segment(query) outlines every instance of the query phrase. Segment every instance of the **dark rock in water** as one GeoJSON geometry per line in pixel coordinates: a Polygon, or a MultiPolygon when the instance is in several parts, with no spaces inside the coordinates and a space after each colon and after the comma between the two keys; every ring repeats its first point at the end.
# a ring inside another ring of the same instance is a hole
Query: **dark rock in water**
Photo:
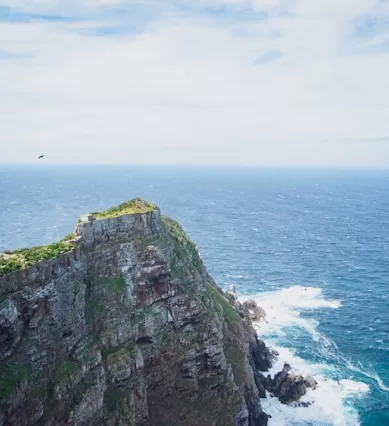
{"type": "Polygon", "coordinates": [[[266,398],[266,378],[260,373],[256,370],[255,366],[252,365],[254,373],[254,377],[255,383],[257,387],[260,399],[261,398],[266,398]]]}
{"type": "Polygon", "coordinates": [[[266,378],[265,384],[265,388],[270,391],[271,391],[273,382],[273,380],[269,374],[266,378]]]}
{"type": "Polygon", "coordinates": [[[268,419],[272,417],[266,414],[267,413],[262,412],[252,425],[255,426],[267,426],[268,424],[268,419]]]}
{"type": "Polygon", "coordinates": [[[267,379],[267,390],[275,395],[281,402],[286,404],[291,402],[298,401],[306,392],[306,386],[304,380],[302,376],[297,376],[291,372],[291,368],[289,364],[284,364],[283,370],[275,375],[274,379],[269,384],[269,379],[267,379]]]}
{"type": "Polygon", "coordinates": [[[313,390],[315,390],[316,389],[318,384],[315,379],[311,376],[306,376],[304,380],[306,387],[311,388],[313,390]]]}
{"type": "Polygon", "coordinates": [[[282,403],[286,403],[298,400],[304,395],[306,394],[306,386],[302,377],[297,375],[297,377],[292,374],[288,374],[286,378],[279,388],[278,397],[282,403]]]}
{"type": "Polygon", "coordinates": [[[274,353],[270,349],[266,347],[265,343],[257,338],[252,342],[250,344],[250,348],[252,356],[254,361],[255,367],[259,370],[263,372],[267,372],[272,366],[272,364],[275,358],[274,353]]]}
{"type": "MultiPolygon", "coordinates": [[[[274,378],[271,382],[271,384],[269,390],[272,391],[278,397],[277,392],[281,387],[282,383],[285,381],[288,374],[291,370],[291,367],[287,364],[285,363],[282,371],[276,374],[274,378]]],[[[268,378],[270,377],[269,375],[268,378]]]]}

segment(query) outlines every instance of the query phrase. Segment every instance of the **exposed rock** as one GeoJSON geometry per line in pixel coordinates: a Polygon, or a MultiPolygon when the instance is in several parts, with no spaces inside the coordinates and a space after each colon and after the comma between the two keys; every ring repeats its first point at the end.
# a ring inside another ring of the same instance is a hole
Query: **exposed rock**
{"type": "Polygon", "coordinates": [[[242,303],[242,308],[243,310],[250,320],[254,321],[258,321],[265,320],[266,314],[266,313],[263,308],[259,307],[255,301],[251,299],[248,300],[242,303]]]}
{"type": "Polygon", "coordinates": [[[228,290],[227,292],[228,296],[231,296],[235,301],[237,298],[236,289],[235,285],[231,285],[228,290]]]}
{"type": "Polygon", "coordinates": [[[315,379],[311,376],[306,376],[304,380],[306,387],[311,388],[313,390],[315,390],[316,389],[318,384],[315,379]]]}
{"type": "Polygon", "coordinates": [[[303,377],[293,373],[289,364],[285,363],[282,371],[275,375],[274,379],[271,379],[269,375],[266,382],[268,392],[269,391],[277,397],[278,397],[281,402],[286,404],[291,402],[298,401],[302,396],[306,394],[306,385],[303,377]]]}
{"type": "Polygon", "coordinates": [[[259,397],[264,397],[267,381],[258,370],[266,371],[271,365],[273,354],[257,337],[247,313],[240,316],[238,302],[221,291],[207,273],[194,245],[175,221],[161,216],[156,208],[139,213],[110,216],[99,214],[86,215],[77,225],[72,241],[77,241],[73,249],[56,257],[38,262],[24,269],[0,276],[0,424],[6,426],[53,425],[226,426],[261,426],[267,424],[268,417],[261,409],[259,397]]]}
{"type": "Polygon", "coordinates": [[[256,369],[257,369],[263,372],[267,372],[271,367],[276,355],[275,353],[268,348],[263,341],[259,340],[255,335],[254,341],[250,342],[250,348],[256,369]]]}
{"type": "Polygon", "coordinates": [[[291,403],[288,405],[296,408],[297,407],[302,407],[307,408],[311,406],[314,402],[315,401],[309,402],[311,401],[297,401],[292,403],[291,403]]]}

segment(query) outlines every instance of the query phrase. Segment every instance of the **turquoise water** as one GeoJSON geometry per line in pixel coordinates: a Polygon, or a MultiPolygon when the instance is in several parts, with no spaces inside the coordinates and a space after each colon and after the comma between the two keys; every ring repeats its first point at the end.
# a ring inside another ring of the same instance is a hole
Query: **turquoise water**
{"type": "Polygon", "coordinates": [[[270,425],[292,424],[329,425],[389,425],[389,171],[369,171],[252,169],[103,166],[22,167],[0,166],[0,250],[47,243],[68,234],[81,213],[103,209],[127,199],[139,196],[156,202],[164,212],[178,219],[196,243],[210,272],[222,287],[235,284],[240,294],[255,297],[268,310],[269,324],[259,325],[258,332],[271,344],[279,348],[281,360],[290,360],[297,371],[313,373],[322,380],[320,388],[306,397],[316,402],[311,408],[279,408],[274,401],[266,402],[273,414],[270,425]]]}

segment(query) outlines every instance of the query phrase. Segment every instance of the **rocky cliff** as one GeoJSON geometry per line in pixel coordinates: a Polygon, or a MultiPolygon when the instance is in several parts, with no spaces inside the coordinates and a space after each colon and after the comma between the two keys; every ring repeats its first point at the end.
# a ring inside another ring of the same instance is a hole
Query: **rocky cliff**
{"type": "Polygon", "coordinates": [[[114,425],[191,426],[266,425],[268,417],[261,410],[259,396],[264,396],[263,378],[256,369],[266,370],[270,365],[270,352],[257,337],[244,310],[237,311],[232,298],[219,290],[205,268],[194,245],[174,220],[162,216],[156,206],[136,200],[105,212],[83,217],[76,226],[75,233],[64,242],[47,249],[42,248],[9,253],[1,258],[0,283],[0,425],[114,425]]]}

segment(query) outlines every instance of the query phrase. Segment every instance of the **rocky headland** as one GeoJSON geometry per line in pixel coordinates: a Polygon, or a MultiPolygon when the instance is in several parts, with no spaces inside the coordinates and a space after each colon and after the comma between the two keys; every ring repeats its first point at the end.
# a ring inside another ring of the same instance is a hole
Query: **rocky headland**
{"type": "Polygon", "coordinates": [[[296,401],[306,392],[306,388],[316,386],[314,379],[294,375],[288,365],[274,377],[265,376],[277,354],[269,349],[257,336],[251,321],[263,320],[266,313],[252,301],[241,303],[234,296],[220,290],[207,272],[193,242],[187,236],[177,222],[162,215],[155,205],[136,199],[106,211],[82,216],[73,233],[60,242],[47,246],[8,252],[0,255],[0,426],[43,425],[47,426],[72,425],[229,426],[262,426],[271,422],[261,408],[260,400],[270,393],[285,403],[296,401]]]}

